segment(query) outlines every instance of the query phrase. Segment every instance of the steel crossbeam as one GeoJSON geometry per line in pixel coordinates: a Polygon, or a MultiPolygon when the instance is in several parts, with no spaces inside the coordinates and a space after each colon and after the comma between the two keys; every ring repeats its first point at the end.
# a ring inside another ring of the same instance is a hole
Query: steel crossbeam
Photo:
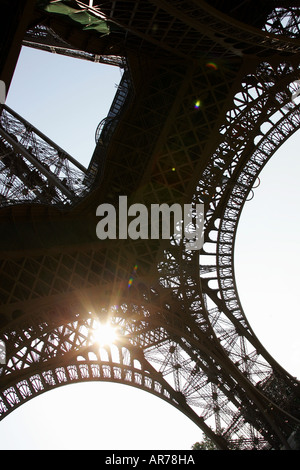
{"type": "Polygon", "coordinates": [[[111,381],[131,385],[159,396],[186,414],[222,449],[271,449],[290,448],[289,437],[299,429],[299,383],[276,362],[256,337],[240,303],[235,281],[233,254],[238,221],[244,206],[251,197],[262,169],[279,147],[300,127],[300,112],[293,100],[299,72],[299,10],[298,6],[282,7],[280,2],[267,6],[258,19],[244,20],[250,5],[228,11],[224,2],[150,0],[103,2],[99,5],[89,1],[74,1],[73,6],[105,20],[110,30],[106,36],[86,33],[73,23],[37,7],[35,13],[36,26],[25,37],[32,47],[59,48],[61,53],[93,60],[98,56],[126,58],[126,90],[120,89],[108,121],[100,126],[90,167],[87,171],[5,105],[1,115],[1,182],[3,230],[0,257],[1,328],[0,340],[6,344],[7,360],[0,367],[0,414],[2,418],[30,399],[50,389],[80,381],[111,381]],[[204,202],[204,245],[200,252],[185,249],[184,240],[97,240],[95,234],[95,210],[99,202],[116,203],[119,194],[129,196],[131,202],[145,204],[204,202]],[[99,347],[94,337],[97,322],[106,320],[114,327],[117,337],[114,343],[99,347]],[[103,165],[95,177],[86,176],[101,159],[103,165]],[[132,285],[127,284],[134,265],[137,269],[132,285]],[[48,186],[48,198],[41,198],[45,181],[48,186]],[[30,179],[35,169],[40,179],[30,179]],[[212,64],[208,58],[213,56],[219,58],[212,64]],[[39,33],[43,38],[39,47],[39,33]]]}

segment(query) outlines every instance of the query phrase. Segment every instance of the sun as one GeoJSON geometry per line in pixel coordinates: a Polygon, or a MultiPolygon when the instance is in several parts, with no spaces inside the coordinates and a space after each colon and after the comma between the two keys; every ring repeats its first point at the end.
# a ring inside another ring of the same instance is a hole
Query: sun
{"type": "Polygon", "coordinates": [[[104,323],[96,322],[93,329],[92,334],[92,338],[95,343],[102,347],[105,346],[110,345],[114,343],[117,337],[115,328],[109,323],[104,323]]]}

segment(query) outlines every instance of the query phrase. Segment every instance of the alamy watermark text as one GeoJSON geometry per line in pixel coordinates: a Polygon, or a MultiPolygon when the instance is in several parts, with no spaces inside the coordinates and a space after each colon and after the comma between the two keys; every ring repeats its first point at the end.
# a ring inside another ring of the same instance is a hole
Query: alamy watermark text
{"type": "Polygon", "coordinates": [[[4,81],[0,80],[0,104],[5,104],[6,98],[6,86],[4,81]]]}
{"type": "Polygon", "coordinates": [[[151,204],[150,210],[143,204],[136,203],[128,206],[127,196],[119,196],[119,204],[117,209],[111,204],[102,204],[97,207],[96,216],[102,217],[97,224],[96,229],[97,237],[102,240],[107,239],[125,239],[129,238],[133,240],[142,239],[167,239],[184,240],[186,250],[200,250],[203,244],[204,208],[204,204],[183,204],[183,211],[180,203],[175,203],[170,206],[167,204],[151,204]]]}

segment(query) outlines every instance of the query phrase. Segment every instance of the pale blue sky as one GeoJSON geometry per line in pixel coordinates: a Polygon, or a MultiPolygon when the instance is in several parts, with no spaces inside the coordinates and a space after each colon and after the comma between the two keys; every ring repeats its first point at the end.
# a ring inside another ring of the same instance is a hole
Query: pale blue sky
{"type": "MultiPolygon", "coordinates": [[[[298,131],[280,150],[262,172],[260,187],[256,189],[254,199],[246,204],[239,226],[235,251],[237,283],[242,303],[255,332],[272,355],[293,375],[300,377],[299,349],[299,328],[300,324],[298,302],[299,278],[299,212],[300,190],[299,179],[300,169],[299,150],[300,136],[298,131]]],[[[32,400],[15,411],[0,423],[0,449],[38,449],[43,448],[62,449],[189,449],[193,443],[201,438],[201,431],[181,413],[161,400],[131,387],[105,383],[92,383],[67,386],[44,394],[32,400]]],[[[90,160],[95,144],[94,136],[97,125],[107,114],[121,76],[117,68],[67,58],[24,48],[7,101],[8,105],[18,112],[86,166],[90,160]]]]}

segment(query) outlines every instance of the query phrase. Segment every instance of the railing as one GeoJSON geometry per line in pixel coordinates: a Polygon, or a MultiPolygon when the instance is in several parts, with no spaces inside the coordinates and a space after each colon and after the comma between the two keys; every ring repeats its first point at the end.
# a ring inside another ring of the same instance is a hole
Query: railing
{"type": "Polygon", "coordinates": [[[83,182],[86,172],[86,168],[78,162],[70,155],[62,149],[36,128],[11,109],[5,105],[1,105],[0,112],[0,206],[28,202],[47,204],[53,204],[61,206],[72,203],[82,196],[87,188],[83,182]]]}
{"type": "Polygon", "coordinates": [[[99,181],[101,178],[104,170],[106,159],[107,147],[118,124],[125,108],[126,108],[129,99],[132,94],[132,82],[130,76],[130,72],[126,66],[120,84],[118,85],[117,92],[113,101],[107,117],[102,120],[97,127],[95,135],[96,147],[88,168],[85,184],[92,185],[95,180],[99,181]]]}
{"type": "Polygon", "coordinates": [[[57,33],[47,26],[41,25],[36,25],[35,27],[27,31],[22,45],[29,47],[57,54],[85,60],[93,62],[116,66],[120,68],[124,68],[124,61],[122,57],[114,55],[101,55],[88,52],[75,48],[60,37],[59,37],[57,33]]]}
{"type": "Polygon", "coordinates": [[[126,68],[107,117],[99,125],[96,132],[96,147],[89,166],[87,169],[50,139],[15,112],[5,105],[1,105],[0,110],[0,207],[27,202],[54,205],[64,207],[75,204],[89,193],[96,180],[100,179],[104,169],[107,147],[118,123],[131,89],[129,72],[126,68]]]}

